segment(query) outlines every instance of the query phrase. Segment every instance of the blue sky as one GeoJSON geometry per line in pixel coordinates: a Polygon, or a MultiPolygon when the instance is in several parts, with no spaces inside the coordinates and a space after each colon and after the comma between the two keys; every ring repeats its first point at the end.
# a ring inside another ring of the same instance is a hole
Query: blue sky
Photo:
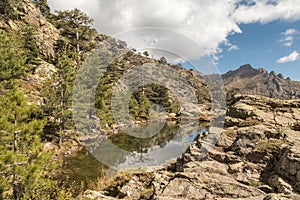
{"type": "Polygon", "coordinates": [[[300,21],[292,22],[288,22],[277,20],[266,24],[256,23],[240,25],[240,29],[244,32],[228,36],[228,40],[234,45],[238,46],[238,49],[229,51],[227,45],[221,45],[222,51],[217,65],[220,71],[224,73],[230,70],[238,68],[241,64],[251,64],[255,68],[263,67],[269,71],[273,70],[278,73],[282,73],[285,77],[290,77],[295,80],[300,80],[300,62],[299,60],[283,63],[279,63],[276,61],[280,58],[288,55],[295,51],[300,52],[300,21]],[[293,44],[285,44],[291,46],[285,46],[283,40],[290,36],[283,34],[287,30],[294,30],[298,32],[291,34],[293,38],[293,44]]]}

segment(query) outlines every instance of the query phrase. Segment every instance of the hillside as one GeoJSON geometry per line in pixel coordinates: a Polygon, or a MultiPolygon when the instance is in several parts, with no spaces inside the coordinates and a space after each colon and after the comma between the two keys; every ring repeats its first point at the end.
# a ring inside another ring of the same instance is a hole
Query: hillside
{"type": "MultiPolygon", "coordinates": [[[[164,60],[155,60],[132,50],[123,42],[97,32],[92,26],[93,19],[89,18],[86,14],[77,9],[51,13],[47,1],[41,0],[34,1],[28,0],[4,0],[0,4],[0,110],[2,114],[0,118],[0,199],[70,199],[74,198],[88,187],[87,183],[78,185],[68,182],[68,178],[61,175],[66,157],[83,147],[78,138],[73,118],[72,99],[73,89],[76,76],[91,51],[100,46],[104,47],[108,51],[102,52],[103,56],[113,53],[112,49],[118,52],[126,51],[109,64],[101,79],[97,83],[95,104],[96,108],[96,116],[105,132],[109,135],[115,124],[112,114],[110,101],[113,87],[123,75],[144,64],[151,63],[163,68],[170,69],[183,79],[194,88],[196,99],[201,104],[209,104],[209,96],[204,79],[199,72],[185,69],[178,65],[170,65],[164,60]]],[[[183,113],[175,93],[166,87],[153,83],[138,88],[133,94],[130,103],[130,116],[135,123],[148,122],[150,117],[149,110],[153,104],[162,105],[169,119],[178,121],[183,113]]],[[[184,92],[183,85],[173,85],[184,92]]],[[[209,117],[203,116],[204,121],[210,121],[209,117]]],[[[142,78],[135,81],[141,82],[142,78]]],[[[189,110],[190,106],[184,109],[189,110]]]]}
{"type": "Polygon", "coordinates": [[[277,74],[273,71],[269,73],[263,68],[255,69],[251,67],[252,66],[247,64],[242,66],[236,70],[230,71],[222,75],[223,80],[226,87],[228,91],[233,91],[244,94],[254,94],[266,96],[271,98],[288,99],[295,99],[300,98],[300,81],[293,81],[289,78],[284,78],[282,74],[277,74]]]}
{"type": "MultiPolygon", "coordinates": [[[[209,104],[210,99],[206,84],[200,72],[192,70],[188,70],[178,65],[173,65],[139,55],[132,51],[127,51],[127,52],[113,61],[108,67],[102,78],[100,79],[97,92],[96,102],[96,106],[99,110],[100,123],[103,125],[113,125],[111,109],[111,101],[113,90],[113,88],[117,82],[125,77],[132,72],[143,68],[149,64],[160,68],[160,71],[165,71],[167,77],[156,79],[155,74],[160,72],[158,71],[149,69],[134,75],[137,77],[129,83],[134,85],[143,84],[143,81],[147,81],[151,82],[153,77],[154,83],[146,84],[137,88],[133,92],[129,106],[129,111],[134,120],[141,121],[149,120],[149,112],[150,106],[152,103],[163,106],[166,112],[170,114],[172,113],[178,117],[183,114],[183,110],[180,107],[179,97],[176,96],[176,92],[184,92],[188,89],[184,88],[185,84],[180,84],[172,79],[181,77],[181,79],[192,87],[195,91],[199,104],[209,104]],[[154,73],[152,77],[148,77],[150,73],[154,73]],[[178,74],[167,74],[172,72],[178,74]],[[163,83],[161,79],[166,79],[163,83]]],[[[182,98],[188,98],[188,96],[182,95],[182,98]]],[[[188,99],[184,101],[188,102],[188,99]]]]}
{"type": "Polygon", "coordinates": [[[13,6],[12,4],[10,10],[12,17],[7,14],[5,18],[0,19],[0,29],[5,30],[9,32],[18,31],[27,26],[33,27],[36,31],[33,36],[37,39],[36,42],[39,47],[41,55],[45,56],[47,58],[54,58],[55,54],[55,46],[56,42],[60,37],[58,29],[46,19],[46,17],[41,13],[39,9],[35,7],[31,0],[25,0],[21,1],[16,1],[13,6]]]}

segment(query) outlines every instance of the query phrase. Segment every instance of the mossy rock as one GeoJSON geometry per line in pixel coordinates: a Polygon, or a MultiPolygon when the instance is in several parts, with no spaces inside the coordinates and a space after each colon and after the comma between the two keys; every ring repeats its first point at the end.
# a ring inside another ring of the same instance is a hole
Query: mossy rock
{"type": "Polygon", "coordinates": [[[259,120],[251,118],[247,118],[247,119],[241,122],[240,122],[238,126],[241,127],[246,127],[258,125],[261,123],[259,120]]]}
{"type": "Polygon", "coordinates": [[[259,141],[259,142],[256,147],[255,150],[256,151],[270,153],[280,152],[278,151],[280,150],[282,145],[287,143],[285,142],[287,141],[280,139],[274,139],[272,138],[268,140],[263,140],[259,141]]]}

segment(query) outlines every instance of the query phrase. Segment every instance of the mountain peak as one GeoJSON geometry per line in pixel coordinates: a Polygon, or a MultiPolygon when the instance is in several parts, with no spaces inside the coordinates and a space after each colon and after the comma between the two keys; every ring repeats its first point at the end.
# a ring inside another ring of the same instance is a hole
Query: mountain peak
{"type": "Polygon", "coordinates": [[[258,74],[259,74],[258,70],[253,68],[250,64],[246,64],[241,66],[237,69],[235,70],[232,70],[223,75],[223,79],[224,78],[227,80],[234,81],[236,79],[244,78],[248,77],[252,77],[258,74]]]}
{"type": "Polygon", "coordinates": [[[242,70],[247,69],[255,69],[249,64],[245,64],[241,66],[238,68],[242,70]]]}
{"type": "Polygon", "coordinates": [[[240,93],[245,94],[254,94],[261,95],[273,98],[287,99],[291,99],[300,98],[300,82],[296,81],[293,81],[289,79],[284,79],[284,76],[280,73],[278,74],[274,71],[269,72],[263,68],[256,69],[252,68],[250,64],[245,64],[237,69],[232,71],[227,72],[226,74],[222,75],[223,80],[227,90],[234,90],[240,93]]]}

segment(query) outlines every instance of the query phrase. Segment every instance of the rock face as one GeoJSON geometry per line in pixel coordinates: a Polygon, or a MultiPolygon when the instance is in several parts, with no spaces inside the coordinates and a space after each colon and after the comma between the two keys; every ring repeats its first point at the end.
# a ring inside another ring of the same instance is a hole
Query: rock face
{"type": "Polygon", "coordinates": [[[112,199],[116,198],[127,199],[220,199],[250,199],[273,200],[278,199],[282,200],[289,199],[295,200],[300,199],[299,191],[300,185],[300,134],[299,130],[300,108],[300,100],[276,100],[254,95],[235,95],[229,103],[226,119],[225,127],[216,144],[215,148],[207,153],[204,157],[199,157],[200,150],[203,143],[203,137],[199,136],[185,153],[178,159],[150,172],[129,174],[124,179],[124,174],[115,178],[100,192],[87,191],[84,196],[90,199],[112,199]]]}
{"type": "Polygon", "coordinates": [[[49,22],[47,20],[41,13],[32,3],[32,1],[28,0],[24,0],[22,5],[19,10],[19,16],[20,14],[22,20],[27,24],[29,24],[37,28],[37,34],[36,38],[39,46],[41,49],[41,53],[45,56],[50,58],[54,58],[55,54],[54,50],[56,42],[59,37],[59,31],[49,22]]]}
{"type": "Polygon", "coordinates": [[[236,126],[233,130],[237,129],[237,136],[232,144],[228,149],[241,156],[245,156],[250,162],[266,165],[260,175],[260,180],[270,185],[274,191],[289,194],[293,191],[299,191],[299,177],[297,177],[300,167],[300,150],[299,146],[300,142],[300,133],[298,129],[300,104],[300,100],[277,100],[256,96],[248,96],[236,95],[229,106],[227,120],[231,124],[227,124],[229,129],[236,126]],[[243,122],[248,121],[258,125],[249,126],[249,122],[246,127],[243,127],[243,122]],[[232,123],[236,121],[236,125],[232,123]]]}
{"type": "Polygon", "coordinates": [[[54,65],[47,63],[55,57],[55,47],[57,40],[62,37],[59,34],[59,30],[44,17],[38,8],[37,9],[31,0],[22,0],[13,8],[16,15],[16,17],[12,18],[0,18],[0,28],[8,32],[12,32],[23,31],[23,28],[28,27],[32,27],[34,31],[34,37],[39,48],[39,52],[42,56],[34,59],[34,63],[31,64],[34,69],[33,73],[28,73],[27,77],[23,77],[21,89],[22,90],[26,91],[26,96],[29,103],[34,103],[38,105],[43,104],[43,98],[41,92],[44,81],[49,78],[53,78],[53,75],[58,72],[54,65]]]}
{"type": "Polygon", "coordinates": [[[257,69],[252,68],[249,64],[241,66],[238,70],[230,71],[223,75],[222,76],[225,85],[228,91],[236,91],[243,94],[250,94],[261,95],[273,98],[286,99],[293,99],[300,98],[300,81],[293,81],[288,78],[285,79],[282,74],[277,74],[272,70],[269,74],[266,69],[261,68],[257,69]]]}
{"type": "Polygon", "coordinates": [[[30,92],[27,96],[28,101],[31,102],[35,103],[37,105],[42,105],[43,103],[43,97],[41,93],[43,89],[43,84],[47,79],[51,79],[52,78],[57,74],[57,70],[54,65],[53,65],[42,60],[38,60],[40,61],[36,61],[37,65],[35,65],[35,70],[33,74],[31,74],[24,78],[21,89],[25,91],[30,91],[30,92]]]}
{"type": "Polygon", "coordinates": [[[18,16],[16,20],[0,21],[0,28],[8,31],[13,30],[19,30],[26,25],[29,25],[36,28],[37,33],[36,33],[35,37],[43,55],[48,58],[53,58],[55,53],[54,50],[55,44],[59,37],[59,31],[49,22],[47,20],[41,13],[34,5],[31,0],[24,0],[17,6],[16,11],[18,16]]]}

